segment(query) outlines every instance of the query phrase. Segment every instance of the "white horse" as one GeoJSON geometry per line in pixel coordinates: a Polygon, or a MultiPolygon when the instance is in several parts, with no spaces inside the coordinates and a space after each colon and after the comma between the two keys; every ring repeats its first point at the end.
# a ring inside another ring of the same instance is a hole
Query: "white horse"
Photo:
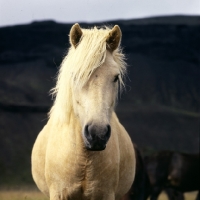
{"type": "Polygon", "coordinates": [[[57,83],[52,93],[56,96],[54,104],[50,111],[48,123],[39,134],[35,142],[32,152],[32,172],[33,178],[39,189],[53,200],[115,200],[122,199],[131,187],[134,180],[135,172],[135,154],[132,142],[128,134],[119,121],[114,110],[116,100],[118,91],[123,85],[123,79],[126,69],[123,55],[119,46],[121,38],[121,30],[116,24],[112,29],[106,28],[81,29],[79,24],[74,24],[71,29],[69,37],[71,45],[67,55],[63,61],[58,76],[57,83]]]}

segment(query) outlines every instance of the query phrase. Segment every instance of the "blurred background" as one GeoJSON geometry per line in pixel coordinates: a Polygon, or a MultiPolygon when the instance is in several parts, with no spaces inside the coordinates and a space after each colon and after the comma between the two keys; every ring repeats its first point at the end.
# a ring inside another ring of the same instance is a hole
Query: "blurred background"
{"type": "Polygon", "coordinates": [[[105,25],[119,25],[123,33],[122,46],[127,57],[128,69],[128,75],[126,83],[126,91],[121,95],[116,110],[120,120],[129,133],[132,139],[138,146],[144,154],[162,150],[170,150],[191,153],[199,153],[200,115],[200,0],[189,0],[126,0],[122,1],[108,0],[81,0],[65,1],[61,0],[39,1],[22,1],[0,0],[0,185],[32,184],[30,156],[33,144],[39,132],[47,121],[47,114],[53,102],[48,92],[55,84],[55,77],[61,62],[69,46],[68,37],[69,31],[73,23],[77,22],[84,28],[105,25]]]}

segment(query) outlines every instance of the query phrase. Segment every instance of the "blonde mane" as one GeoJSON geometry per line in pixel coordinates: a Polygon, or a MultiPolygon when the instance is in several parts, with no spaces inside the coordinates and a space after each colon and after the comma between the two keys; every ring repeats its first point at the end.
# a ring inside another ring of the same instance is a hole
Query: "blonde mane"
{"type": "MultiPolygon", "coordinates": [[[[79,43],[76,48],[72,46],[69,49],[68,53],[64,59],[62,63],[58,74],[56,87],[51,90],[52,95],[56,97],[54,103],[49,113],[49,117],[54,117],[54,120],[61,122],[68,123],[70,118],[71,113],[73,109],[72,106],[72,99],[73,97],[72,88],[76,89],[84,86],[84,85],[89,79],[94,70],[99,67],[105,62],[107,47],[106,39],[111,29],[107,27],[98,29],[99,28],[95,27],[91,29],[82,29],[83,34],[79,43]]],[[[118,65],[121,75],[119,84],[121,89],[124,85],[123,78],[126,72],[126,68],[123,54],[119,46],[112,54],[115,61],[118,65]]]]}

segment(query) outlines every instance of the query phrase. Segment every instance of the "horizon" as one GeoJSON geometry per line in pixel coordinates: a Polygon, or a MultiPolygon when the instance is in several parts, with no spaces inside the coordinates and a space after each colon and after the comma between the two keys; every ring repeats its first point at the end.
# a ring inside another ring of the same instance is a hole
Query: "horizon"
{"type": "MultiPolygon", "coordinates": [[[[200,24],[200,15],[180,15],[176,14],[178,15],[164,15],[144,17],[125,19],[117,19],[101,21],[97,21],[91,22],[83,21],[76,22],[78,23],[83,24],[93,24],[98,23],[96,24],[102,23],[106,23],[118,21],[121,22],[129,21],[134,23],[140,24],[140,23],[145,21],[146,20],[157,20],[162,19],[163,21],[172,18],[199,18],[198,24],[200,24]]],[[[53,19],[42,19],[40,20],[34,20],[30,22],[18,24],[2,26],[0,26],[0,28],[12,27],[17,26],[30,25],[34,23],[51,22],[53,22],[59,24],[72,24],[77,23],[75,22],[63,22],[53,19]]],[[[174,21],[168,22],[170,21],[166,21],[166,23],[174,24],[175,23],[174,21]]],[[[157,21],[156,24],[159,24],[159,21],[157,21]]],[[[149,23],[155,23],[155,21],[151,22],[149,23]]],[[[187,22],[188,24],[188,21],[187,22]]]]}

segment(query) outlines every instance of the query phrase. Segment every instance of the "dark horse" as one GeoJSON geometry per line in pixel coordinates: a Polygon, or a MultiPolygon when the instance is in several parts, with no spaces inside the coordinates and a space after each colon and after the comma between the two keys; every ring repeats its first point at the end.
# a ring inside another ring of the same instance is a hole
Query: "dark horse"
{"type": "Polygon", "coordinates": [[[162,151],[150,156],[145,158],[145,161],[151,185],[151,193],[150,200],[156,200],[161,192],[161,191],[165,190],[170,200],[184,200],[183,192],[198,191],[197,195],[196,200],[199,200],[199,188],[200,184],[199,169],[199,154],[189,154],[177,152],[169,151],[162,151]]]}
{"type": "Polygon", "coordinates": [[[150,191],[150,187],[151,187],[148,175],[146,169],[146,168],[143,157],[138,147],[134,144],[134,146],[136,157],[136,167],[135,178],[133,184],[131,188],[124,198],[122,199],[125,200],[145,200],[149,197],[150,191]]]}

